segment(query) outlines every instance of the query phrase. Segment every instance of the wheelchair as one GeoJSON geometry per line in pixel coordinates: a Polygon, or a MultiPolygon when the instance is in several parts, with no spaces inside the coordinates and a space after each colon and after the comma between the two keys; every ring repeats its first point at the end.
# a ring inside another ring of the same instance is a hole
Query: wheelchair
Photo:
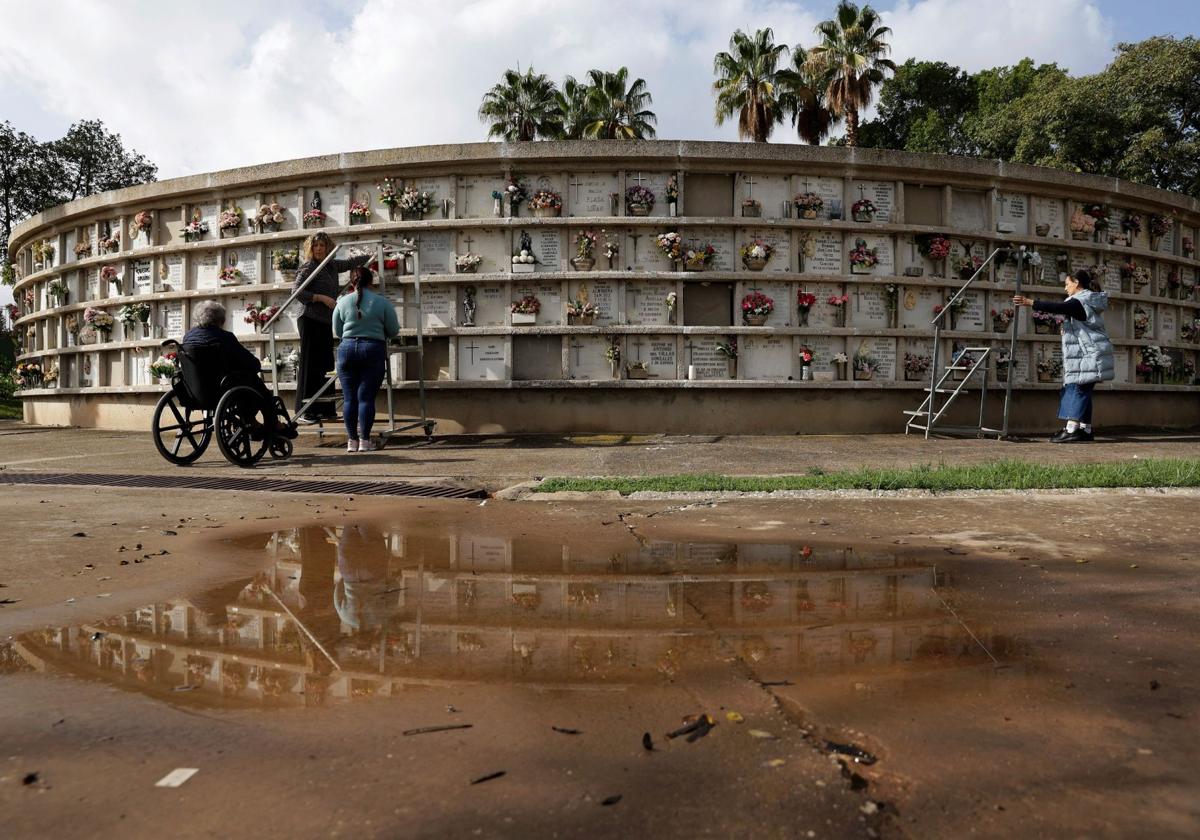
{"type": "Polygon", "coordinates": [[[221,452],[229,463],[251,469],[266,454],[277,460],[289,458],[293,451],[292,440],[275,432],[274,417],[287,426],[291,420],[279,397],[265,398],[258,389],[244,384],[253,374],[223,372],[217,355],[206,350],[187,350],[178,345],[176,371],[172,378],[171,387],[157,402],[152,421],[152,434],[157,451],[168,461],[179,466],[190,465],[202,456],[214,436],[221,452]]]}

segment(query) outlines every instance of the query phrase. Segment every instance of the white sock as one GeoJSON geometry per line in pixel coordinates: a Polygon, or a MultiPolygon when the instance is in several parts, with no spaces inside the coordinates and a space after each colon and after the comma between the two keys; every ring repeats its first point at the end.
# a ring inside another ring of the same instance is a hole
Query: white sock
{"type": "Polygon", "coordinates": [[[1088,433],[1092,433],[1092,424],[1088,423],[1080,423],[1080,427],[1083,431],[1088,433]]]}
{"type": "Polygon", "coordinates": [[[1068,433],[1072,433],[1076,432],[1079,428],[1079,423],[1075,420],[1068,420],[1066,425],[1066,429],[1068,433]]]}

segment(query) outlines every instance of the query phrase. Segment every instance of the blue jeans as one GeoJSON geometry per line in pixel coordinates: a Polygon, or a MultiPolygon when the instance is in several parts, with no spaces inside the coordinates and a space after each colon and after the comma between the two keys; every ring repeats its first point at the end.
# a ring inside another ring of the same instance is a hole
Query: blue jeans
{"type": "Polygon", "coordinates": [[[1058,417],[1064,420],[1075,420],[1081,423],[1088,424],[1092,423],[1092,394],[1095,383],[1081,384],[1065,384],[1062,389],[1058,417]]]}
{"type": "Polygon", "coordinates": [[[337,352],[337,370],[343,395],[345,427],[350,438],[369,438],[375,418],[376,397],[385,374],[386,356],[386,344],[383,340],[362,338],[344,338],[339,345],[337,352]]]}

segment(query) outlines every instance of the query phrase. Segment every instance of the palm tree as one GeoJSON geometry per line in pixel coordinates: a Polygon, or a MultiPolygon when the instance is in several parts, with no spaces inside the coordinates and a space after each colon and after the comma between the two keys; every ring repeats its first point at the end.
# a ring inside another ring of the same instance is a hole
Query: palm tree
{"type": "Polygon", "coordinates": [[[813,70],[823,79],[831,112],[846,119],[846,141],[849,146],[857,145],[859,114],[870,103],[875,86],[882,83],[886,71],[895,71],[896,65],[886,57],[891,50],[885,39],[891,32],[890,28],[879,25],[880,17],[868,4],[861,8],[849,0],[839,0],[834,19],[822,22],[815,28],[823,43],[811,49],[809,55],[813,70]]]}
{"type": "Polygon", "coordinates": [[[739,138],[761,142],[767,141],[776,123],[781,122],[783,114],[778,97],[778,64],[788,53],[787,44],[774,44],[772,28],[758,29],[752,38],[738,28],[729,40],[729,52],[718,52],[714,58],[714,73],[717,77],[712,89],[716,95],[715,118],[718,126],[737,113],[739,138]]]}
{"type": "Polygon", "coordinates": [[[834,121],[834,116],[826,105],[826,90],[821,80],[815,76],[809,56],[802,47],[793,47],[791,66],[778,72],[779,101],[781,110],[790,115],[791,121],[802,141],[814,145],[820,144],[828,134],[834,121]]]}
{"type": "Polygon", "coordinates": [[[561,128],[560,139],[581,139],[584,135],[584,129],[594,118],[590,105],[591,89],[587,84],[581,83],[571,76],[566,76],[556,98],[561,128]]]}
{"type": "Polygon", "coordinates": [[[644,79],[638,78],[629,84],[627,67],[622,67],[616,72],[589,70],[588,74],[590,91],[588,98],[588,104],[591,111],[591,119],[584,128],[584,136],[593,139],[646,139],[655,137],[656,114],[646,108],[652,103],[652,97],[647,88],[644,79]]]}
{"type": "Polygon", "coordinates": [[[478,112],[480,120],[489,124],[488,137],[512,141],[530,141],[539,137],[552,138],[560,134],[555,85],[546,75],[534,73],[530,67],[524,74],[510,69],[505,71],[502,82],[496,84],[484,96],[478,112]]]}

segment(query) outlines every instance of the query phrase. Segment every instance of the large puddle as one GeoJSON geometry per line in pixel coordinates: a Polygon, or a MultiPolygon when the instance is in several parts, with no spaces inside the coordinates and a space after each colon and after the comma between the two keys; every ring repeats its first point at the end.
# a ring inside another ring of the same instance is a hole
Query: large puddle
{"type": "Polygon", "coordinates": [[[58,627],[23,635],[5,653],[7,671],[27,666],[91,677],[177,703],[274,707],[318,707],[399,693],[409,687],[505,683],[577,691],[627,690],[650,683],[681,682],[741,663],[761,683],[789,684],[824,675],[889,674],[997,665],[1012,648],[1012,641],[992,627],[967,625],[944,599],[938,568],[927,559],[882,551],[786,543],[640,542],[619,546],[569,537],[570,542],[466,533],[415,532],[364,523],[337,527],[314,526],[270,533],[248,541],[264,550],[264,566],[258,574],[214,589],[145,606],[97,623],[58,627]]]}

